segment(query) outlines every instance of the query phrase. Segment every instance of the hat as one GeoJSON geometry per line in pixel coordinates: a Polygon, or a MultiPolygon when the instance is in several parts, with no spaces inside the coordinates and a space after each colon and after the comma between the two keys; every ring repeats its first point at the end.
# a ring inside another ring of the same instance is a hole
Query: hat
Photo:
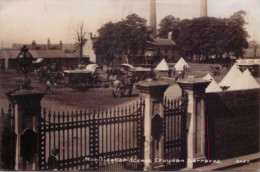
{"type": "Polygon", "coordinates": [[[56,148],[52,148],[51,153],[55,156],[59,153],[59,149],[56,148]]]}

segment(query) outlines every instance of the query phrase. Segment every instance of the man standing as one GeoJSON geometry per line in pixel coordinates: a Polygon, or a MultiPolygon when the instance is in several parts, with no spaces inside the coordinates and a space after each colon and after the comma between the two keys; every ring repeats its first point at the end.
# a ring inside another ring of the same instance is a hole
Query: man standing
{"type": "Polygon", "coordinates": [[[58,149],[52,149],[51,153],[48,159],[48,170],[57,170],[58,167],[56,155],[60,152],[59,151],[58,149]]]}
{"type": "Polygon", "coordinates": [[[48,79],[46,85],[46,92],[45,93],[47,94],[49,90],[51,93],[51,86],[50,79],[48,79]]]}

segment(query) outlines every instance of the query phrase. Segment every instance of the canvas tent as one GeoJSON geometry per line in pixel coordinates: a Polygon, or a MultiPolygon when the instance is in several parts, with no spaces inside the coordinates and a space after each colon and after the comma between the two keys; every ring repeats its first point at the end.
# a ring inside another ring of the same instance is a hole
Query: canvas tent
{"type": "Polygon", "coordinates": [[[208,73],[205,77],[202,78],[209,81],[211,81],[211,83],[207,86],[206,91],[206,93],[213,92],[218,92],[222,91],[222,90],[212,76],[208,73]]]}
{"type": "Polygon", "coordinates": [[[186,66],[186,68],[189,68],[189,66],[187,62],[181,57],[177,63],[176,63],[174,67],[176,71],[183,71],[184,70],[184,66],[186,66]]]}
{"type": "Polygon", "coordinates": [[[229,89],[227,90],[238,90],[251,89],[260,88],[260,85],[258,83],[251,74],[249,70],[247,69],[243,72],[242,76],[241,76],[232,84],[231,85],[229,89]]]}
{"type": "Polygon", "coordinates": [[[219,84],[220,87],[230,87],[241,75],[242,77],[242,73],[239,69],[238,65],[236,64],[234,64],[231,68],[230,70],[222,80],[219,84]]]}
{"type": "Polygon", "coordinates": [[[159,63],[155,69],[155,70],[160,71],[168,71],[169,69],[167,62],[166,63],[165,59],[162,59],[160,63],[159,63]]]}

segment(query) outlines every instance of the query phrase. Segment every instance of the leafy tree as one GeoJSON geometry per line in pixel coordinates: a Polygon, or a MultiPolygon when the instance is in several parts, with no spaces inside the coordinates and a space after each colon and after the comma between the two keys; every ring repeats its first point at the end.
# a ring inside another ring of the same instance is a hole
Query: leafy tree
{"type": "Polygon", "coordinates": [[[172,16],[167,16],[161,20],[159,32],[159,37],[167,38],[168,32],[173,32],[173,39],[177,44],[177,49],[182,56],[187,57],[191,57],[195,54],[198,59],[207,60],[210,55],[215,55],[218,59],[223,57],[223,53],[234,53],[237,58],[243,55],[243,49],[248,47],[248,43],[247,41],[248,35],[244,27],[246,23],[244,19],[246,12],[244,11],[238,11],[229,18],[202,17],[198,18],[181,20],[172,16]]]}
{"type": "Polygon", "coordinates": [[[142,18],[136,14],[132,14],[128,16],[127,16],[125,20],[123,20],[120,22],[121,26],[121,33],[124,53],[128,55],[133,54],[137,54],[138,51],[145,46],[145,44],[148,38],[148,34],[146,24],[146,19],[142,18]]]}
{"type": "Polygon", "coordinates": [[[98,36],[96,41],[95,41],[93,46],[95,51],[101,54],[104,54],[106,58],[108,63],[110,63],[113,59],[115,57],[122,53],[122,44],[120,44],[121,36],[121,28],[119,23],[115,23],[109,22],[104,25],[98,30],[99,36],[98,36]]]}
{"type": "Polygon", "coordinates": [[[160,27],[160,29],[158,31],[158,36],[162,38],[168,38],[168,33],[171,32],[172,32],[172,38],[173,40],[177,40],[179,38],[180,30],[179,26],[180,20],[179,18],[176,18],[171,15],[167,15],[169,16],[164,17],[161,21],[159,25],[160,27]]]}
{"type": "Polygon", "coordinates": [[[105,54],[107,57],[107,61],[110,63],[114,58],[115,57],[120,57],[124,54],[128,55],[126,56],[137,54],[139,50],[143,48],[147,39],[148,31],[147,33],[146,20],[142,18],[135,14],[132,14],[128,16],[123,20],[116,23],[109,22],[102,26],[98,31],[99,35],[97,38],[96,42],[94,44],[94,49],[96,53],[105,54]]]}

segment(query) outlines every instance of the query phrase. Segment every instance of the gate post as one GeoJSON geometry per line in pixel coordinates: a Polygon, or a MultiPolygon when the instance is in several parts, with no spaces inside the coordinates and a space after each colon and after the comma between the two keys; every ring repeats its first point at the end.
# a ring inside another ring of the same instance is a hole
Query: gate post
{"type": "Polygon", "coordinates": [[[204,98],[206,88],[210,82],[202,79],[196,79],[192,77],[191,77],[184,80],[181,80],[177,82],[180,86],[182,89],[182,93],[186,92],[188,94],[187,125],[188,130],[187,143],[187,167],[193,169],[196,164],[194,163],[199,161],[197,160],[205,159],[205,104],[205,96],[204,98]]]}
{"type": "MultiPolygon", "coordinates": [[[[160,118],[163,118],[163,99],[165,90],[171,85],[167,83],[162,81],[151,79],[146,79],[148,80],[137,82],[136,87],[139,92],[139,96],[143,97],[145,102],[144,123],[144,167],[143,171],[151,170],[155,165],[159,165],[161,164],[156,164],[156,162],[154,162],[155,158],[162,159],[163,157],[162,152],[163,154],[162,146],[163,148],[163,138],[161,137],[162,133],[159,133],[159,137],[156,140],[152,132],[152,120],[155,116],[156,119],[160,118]]],[[[159,130],[162,131],[162,125],[161,127],[157,125],[155,126],[160,127],[157,131],[159,130]]]]}
{"type": "Polygon", "coordinates": [[[41,114],[41,100],[44,95],[44,93],[38,90],[28,89],[17,89],[6,94],[11,102],[12,102],[14,106],[15,126],[16,141],[15,152],[15,170],[37,170],[36,165],[38,165],[39,143],[38,144],[39,136],[39,124],[38,124],[41,114]]]}

